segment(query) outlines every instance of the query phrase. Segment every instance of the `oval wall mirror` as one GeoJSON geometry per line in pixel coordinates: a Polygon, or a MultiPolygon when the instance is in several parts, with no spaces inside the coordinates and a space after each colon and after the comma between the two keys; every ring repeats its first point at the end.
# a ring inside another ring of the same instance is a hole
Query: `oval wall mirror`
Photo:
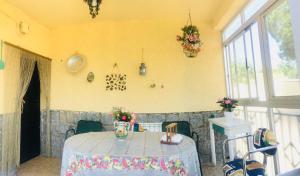
{"type": "Polygon", "coordinates": [[[85,58],[81,55],[77,54],[70,56],[67,61],[66,63],[67,69],[69,72],[76,73],[83,69],[86,63],[86,62],[85,58]]]}

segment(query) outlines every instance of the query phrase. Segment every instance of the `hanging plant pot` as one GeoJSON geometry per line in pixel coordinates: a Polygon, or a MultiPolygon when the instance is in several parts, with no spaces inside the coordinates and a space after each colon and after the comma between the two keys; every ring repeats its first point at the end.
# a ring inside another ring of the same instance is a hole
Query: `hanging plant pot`
{"type": "Polygon", "coordinates": [[[184,33],[180,36],[178,34],[177,39],[178,40],[176,41],[181,42],[181,46],[183,47],[183,51],[187,57],[191,58],[196,57],[201,50],[202,43],[200,39],[200,35],[197,26],[192,25],[191,15],[189,14],[188,24],[182,28],[182,32],[184,33]]]}
{"type": "Polygon", "coordinates": [[[198,52],[194,52],[187,49],[183,49],[184,54],[188,57],[191,58],[196,57],[198,54],[198,52]]]}
{"type": "Polygon", "coordinates": [[[182,28],[183,33],[182,36],[177,36],[177,41],[181,42],[181,44],[183,48],[183,52],[184,52],[186,56],[191,58],[196,57],[201,50],[202,43],[199,37],[198,27],[191,25],[189,25],[182,28]]]}
{"type": "Polygon", "coordinates": [[[183,51],[186,56],[190,58],[193,58],[197,56],[200,51],[200,48],[198,44],[189,44],[188,46],[186,45],[183,46],[183,51]]]}

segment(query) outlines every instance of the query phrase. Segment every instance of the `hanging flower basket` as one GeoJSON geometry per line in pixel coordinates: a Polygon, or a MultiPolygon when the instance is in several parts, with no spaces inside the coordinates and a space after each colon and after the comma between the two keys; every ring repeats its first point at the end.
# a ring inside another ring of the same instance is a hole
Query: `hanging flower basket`
{"type": "Polygon", "coordinates": [[[196,57],[197,55],[201,50],[202,42],[201,43],[199,32],[197,27],[192,25],[187,25],[182,28],[183,33],[182,36],[177,36],[177,41],[181,42],[181,46],[183,47],[183,51],[187,57],[196,57]]]}
{"type": "Polygon", "coordinates": [[[192,24],[192,21],[190,13],[189,12],[189,16],[187,24],[182,29],[183,33],[182,36],[177,35],[177,41],[180,42],[181,42],[181,46],[183,47],[183,52],[184,52],[186,56],[191,58],[196,57],[199,52],[201,51],[201,47],[203,43],[201,42],[200,37],[199,31],[197,27],[192,24]]]}

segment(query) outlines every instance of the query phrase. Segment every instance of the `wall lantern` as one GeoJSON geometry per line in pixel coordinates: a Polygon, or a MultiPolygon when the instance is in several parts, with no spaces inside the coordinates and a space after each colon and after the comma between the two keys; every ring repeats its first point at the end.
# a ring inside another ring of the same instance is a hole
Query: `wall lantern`
{"type": "Polygon", "coordinates": [[[147,69],[146,64],[142,62],[139,68],[139,73],[141,76],[145,76],[147,71],[147,69]]]}
{"type": "Polygon", "coordinates": [[[145,76],[147,73],[147,68],[145,62],[143,61],[144,59],[144,50],[142,47],[142,62],[139,68],[139,73],[141,76],[145,76]]]}

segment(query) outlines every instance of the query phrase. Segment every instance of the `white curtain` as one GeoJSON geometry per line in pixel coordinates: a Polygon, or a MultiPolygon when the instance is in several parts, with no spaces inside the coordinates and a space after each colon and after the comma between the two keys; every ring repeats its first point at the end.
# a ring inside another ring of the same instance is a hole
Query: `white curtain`
{"type": "Polygon", "coordinates": [[[2,121],[2,154],[1,171],[0,175],[13,175],[15,170],[15,161],[16,157],[15,150],[16,145],[15,144],[15,126],[16,121],[15,117],[17,106],[16,108],[17,100],[16,98],[19,81],[20,69],[19,65],[20,65],[21,50],[15,48],[4,44],[3,53],[4,58],[6,66],[3,71],[4,91],[4,113],[2,121]]]}
{"type": "Polygon", "coordinates": [[[38,57],[37,61],[39,73],[41,90],[41,110],[45,115],[46,113],[46,126],[44,127],[41,122],[41,125],[42,129],[41,129],[45,134],[46,132],[46,142],[45,151],[47,156],[51,156],[51,130],[50,109],[50,96],[51,72],[51,61],[47,59],[40,57],[38,57]]]}
{"type": "Polygon", "coordinates": [[[50,84],[51,62],[43,57],[36,55],[10,45],[4,44],[4,57],[6,65],[4,72],[4,111],[2,127],[2,159],[0,175],[15,175],[16,167],[18,167],[20,162],[20,140],[21,118],[22,110],[24,101],[23,99],[26,93],[31,80],[35,65],[36,64],[38,65],[41,87],[41,109],[47,113],[47,125],[46,129],[41,129],[47,131],[46,150],[48,155],[50,155],[50,120],[49,116],[50,94],[50,84]]]}

